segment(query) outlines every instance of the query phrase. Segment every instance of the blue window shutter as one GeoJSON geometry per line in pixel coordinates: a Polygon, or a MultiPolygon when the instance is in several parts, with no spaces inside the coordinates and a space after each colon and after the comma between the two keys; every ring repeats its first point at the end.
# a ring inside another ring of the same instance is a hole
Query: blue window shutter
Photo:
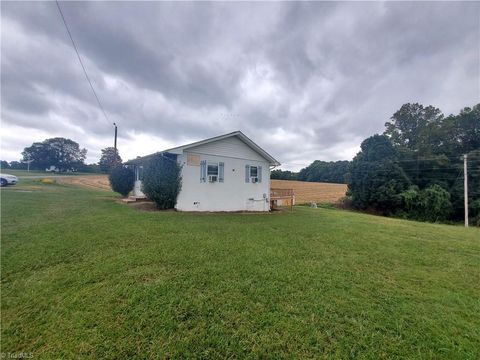
{"type": "Polygon", "coordinates": [[[224,162],[219,162],[219,182],[224,182],[224,162]]]}
{"type": "Polygon", "coordinates": [[[245,182],[248,183],[249,183],[250,179],[250,165],[245,165],[245,182]]]}
{"type": "Polygon", "coordinates": [[[206,182],[206,160],[204,160],[200,162],[200,182],[206,182]]]}
{"type": "Polygon", "coordinates": [[[258,166],[257,171],[258,182],[261,183],[262,181],[262,166],[258,166]]]}

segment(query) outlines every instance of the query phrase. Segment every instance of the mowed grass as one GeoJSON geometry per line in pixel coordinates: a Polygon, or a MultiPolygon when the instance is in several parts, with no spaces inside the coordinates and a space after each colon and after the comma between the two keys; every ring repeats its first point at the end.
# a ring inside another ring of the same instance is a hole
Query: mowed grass
{"type": "Polygon", "coordinates": [[[22,192],[22,187],[2,189],[2,239],[1,268],[2,352],[31,353],[34,358],[94,358],[101,359],[150,358],[291,358],[478,359],[480,354],[480,230],[403,221],[336,210],[303,208],[272,214],[199,214],[168,212],[145,212],[117,202],[114,194],[62,185],[41,185],[30,192],[22,192]]]}

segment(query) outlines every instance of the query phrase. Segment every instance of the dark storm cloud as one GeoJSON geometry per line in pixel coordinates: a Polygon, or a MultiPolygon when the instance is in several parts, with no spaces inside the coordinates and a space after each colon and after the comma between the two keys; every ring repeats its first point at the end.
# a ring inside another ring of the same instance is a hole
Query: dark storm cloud
{"type": "Polygon", "coordinates": [[[447,114],[478,101],[479,43],[479,3],[331,3],[193,3],[65,2],[61,5],[92,81],[109,116],[109,121],[104,119],[86,82],[54,2],[2,2],[2,144],[18,144],[17,154],[26,144],[43,139],[16,136],[19,129],[42,131],[41,135],[68,135],[90,149],[91,162],[101,147],[110,145],[111,121],[120,124],[125,158],[160,149],[164,143],[176,144],[199,139],[238,129],[242,130],[286,164],[296,168],[315,159],[331,160],[351,157],[362,139],[374,133],[383,131],[383,124],[404,102],[420,102],[440,107],[447,114]],[[150,138],[148,145],[138,139],[150,138]]]}

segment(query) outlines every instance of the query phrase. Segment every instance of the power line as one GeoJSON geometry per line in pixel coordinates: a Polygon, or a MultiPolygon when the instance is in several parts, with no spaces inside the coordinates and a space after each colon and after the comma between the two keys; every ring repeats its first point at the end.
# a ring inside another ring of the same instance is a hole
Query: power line
{"type": "MultiPolygon", "coordinates": [[[[392,163],[398,163],[396,164],[405,163],[414,163],[412,166],[416,163],[421,164],[424,162],[431,162],[435,161],[438,162],[438,167],[443,168],[447,166],[462,166],[463,162],[461,156],[445,156],[443,157],[425,157],[417,159],[396,159],[388,160],[392,163]]],[[[309,164],[305,163],[287,163],[283,162],[282,165],[295,166],[305,166],[307,167],[313,164],[313,162],[309,164]]],[[[378,163],[383,163],[386,161],[383,159],[377,160],[361,161],[364,163],[371,163],[369,164],[378,163]]],[[[325,161],[325,163],[330,163],[329,161],[325,161]]],[[[346,160],[344,161],[352,162],[352,161],[346,160]]]]}
{"type": "Polygon", "coordinates": [[[100,101],[89,77],[85,67],[79,53],[78,49],[68,26],[65,18],[60,6],[58,0],[55,0],[58,9],[70,39],[84,73],[87,80],[95,97],[98,104],[106,119],[108,121],[108,117],[100,101]]]}

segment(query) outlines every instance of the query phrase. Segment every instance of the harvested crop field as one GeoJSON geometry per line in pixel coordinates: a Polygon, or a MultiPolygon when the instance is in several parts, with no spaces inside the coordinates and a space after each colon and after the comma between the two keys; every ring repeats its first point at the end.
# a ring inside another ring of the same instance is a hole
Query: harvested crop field
{"type": "Polygon", "coordinates": [[[345,196],[347,189],[347,185],[345,184],[324,183],[314,182],[293,181],[287,180],[271,180],[271,188],[288,189],[293,189],[295,196],[295,203],[298,204],[313,202],[320,203],[336,203],[345,196]]]}
{"type": "MultiPolygon", "coordinates": [[[[295,194],[295,202],[298,204],[313,202],[322,203],[337,203],[340,199],[344,197],[347,189],[347,184],[342,184],[324,183],[281,180],[271,180],[271,188],[293,189],[295,194]]],[[[105,190],[109,191],[110,187],[107,175],[80,175],[56,179],[57,182],[61,184],[70,184],[92,189],[105,190]]]]}
{"type": "Polygon", "coordinates": [[[68,184],[80,186],[86,188],[110,191],[110,187],[107,175],[81,175],[79,176],[75,176],[60,178],[56,179],[57,183],[64,184],[68,184]]]}

